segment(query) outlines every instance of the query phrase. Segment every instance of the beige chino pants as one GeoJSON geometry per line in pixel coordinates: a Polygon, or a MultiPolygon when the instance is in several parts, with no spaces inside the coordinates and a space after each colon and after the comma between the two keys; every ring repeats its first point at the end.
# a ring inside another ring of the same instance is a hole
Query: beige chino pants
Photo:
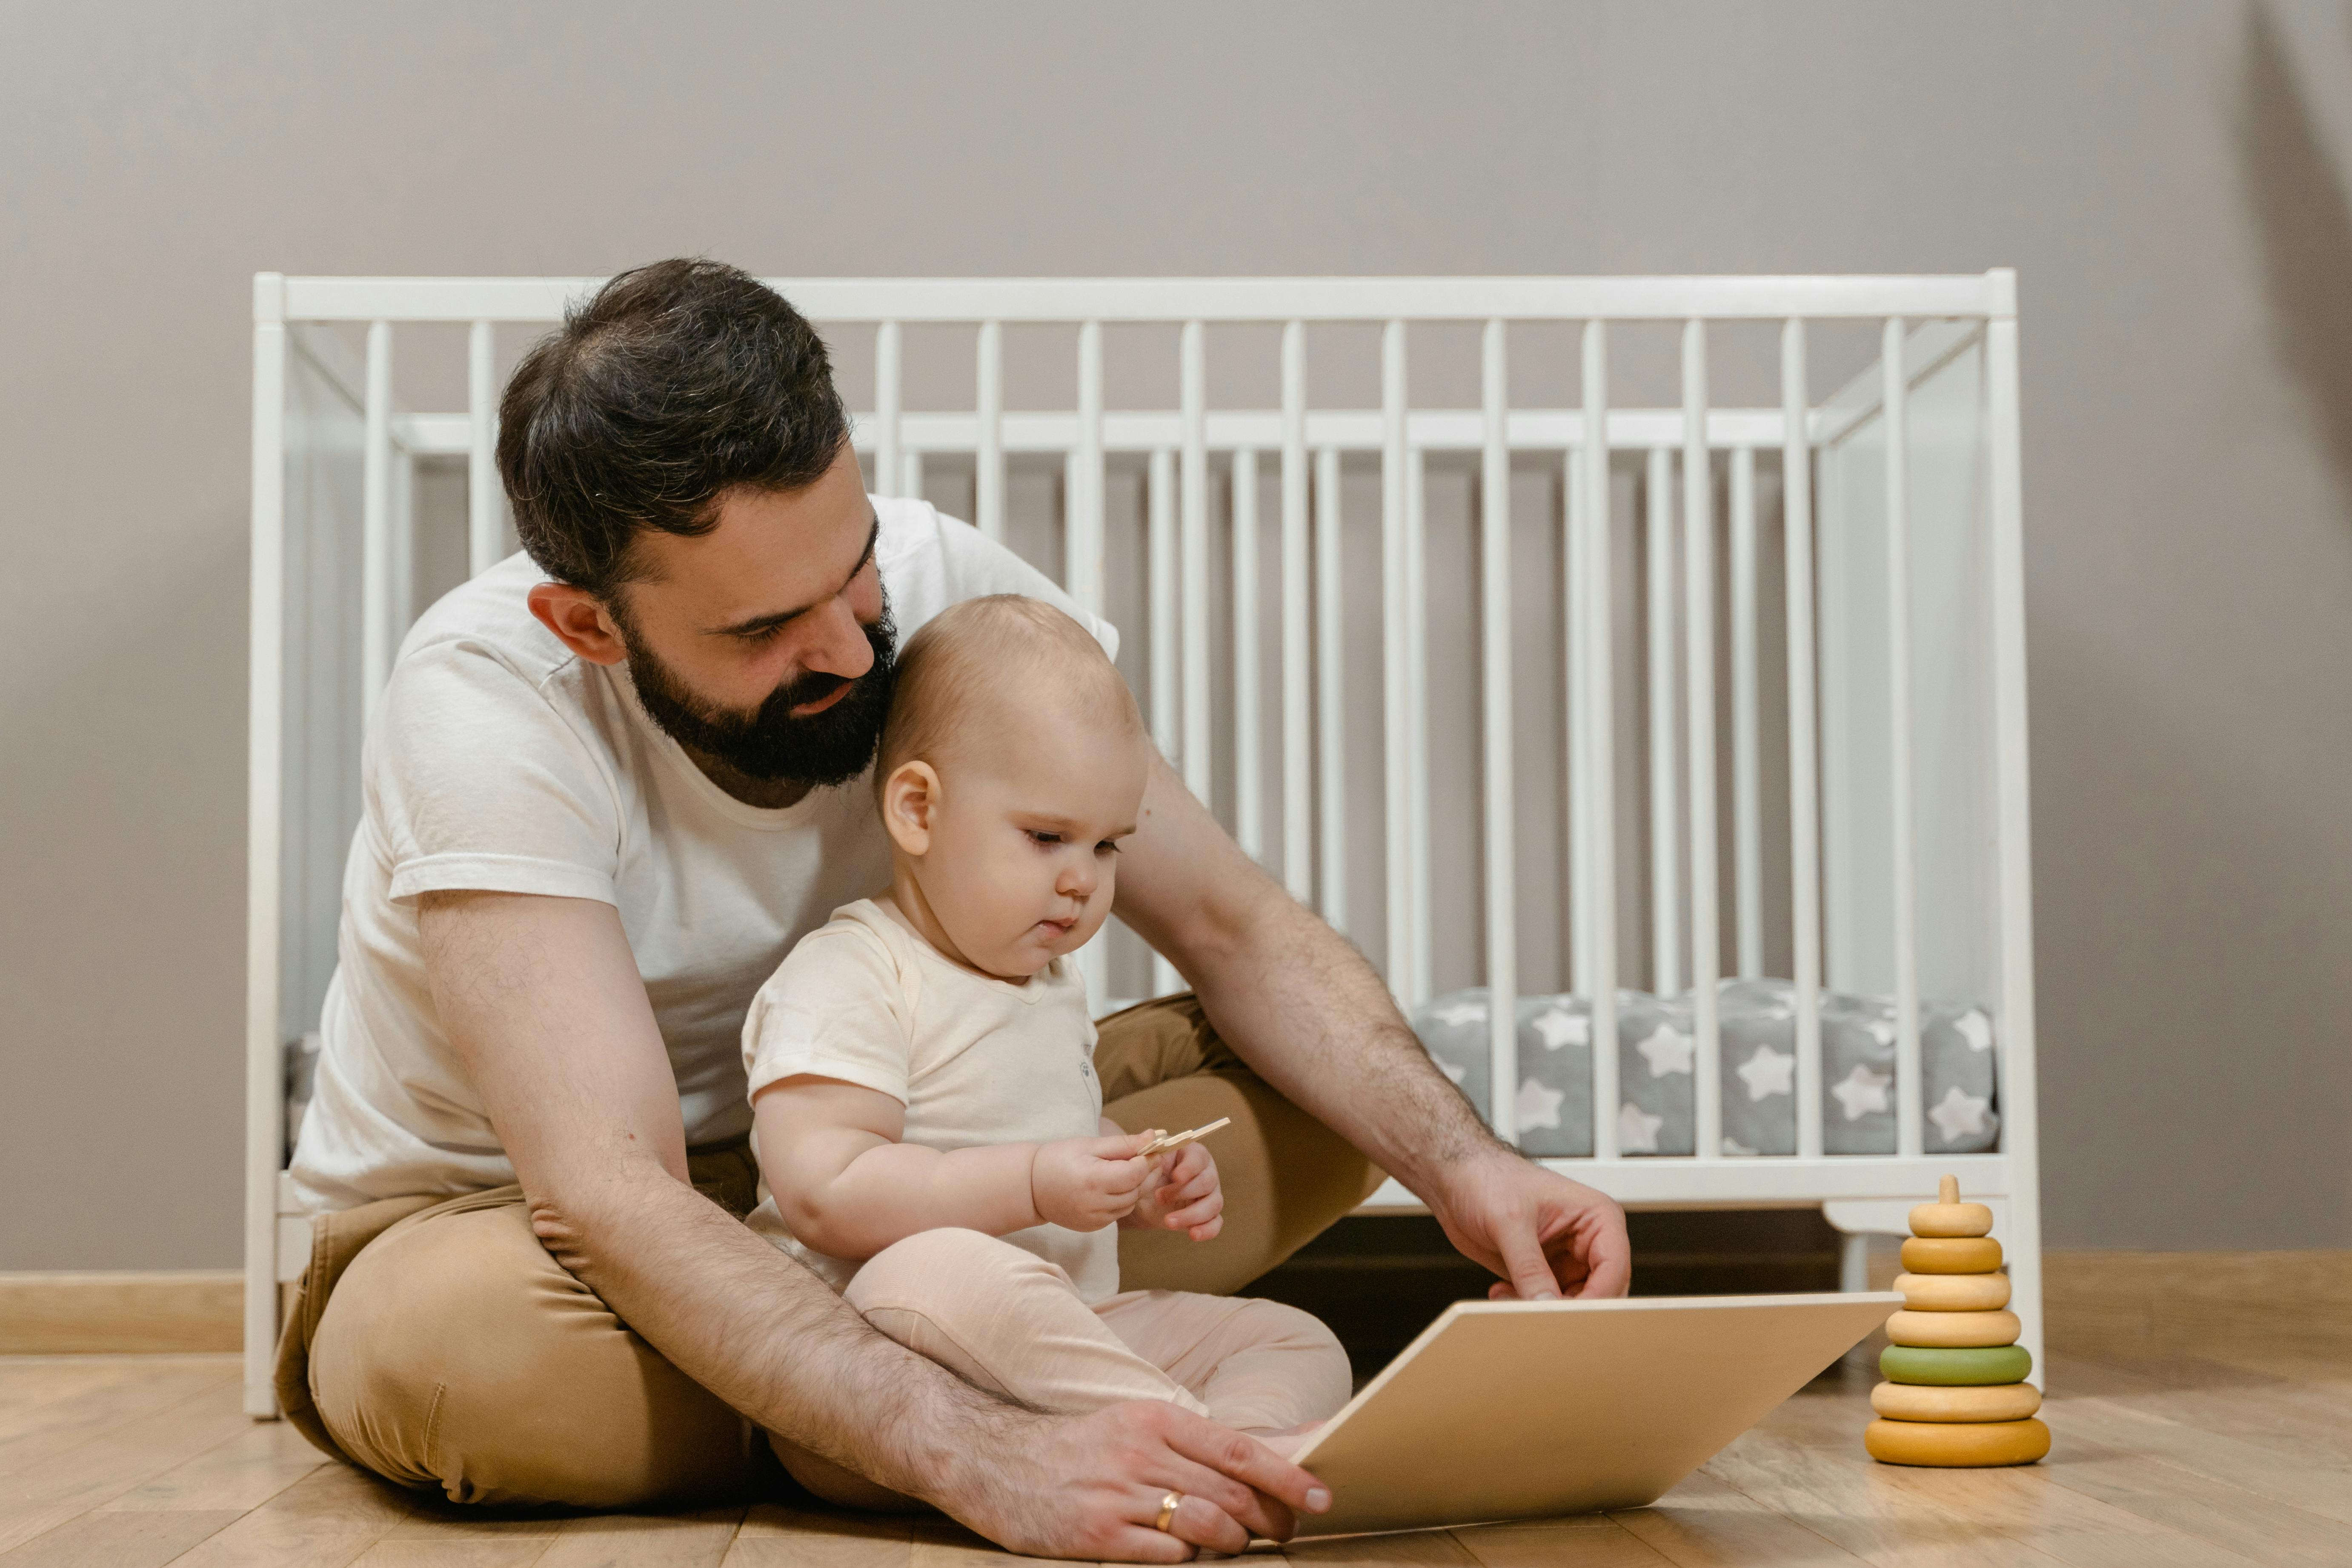
{"type": "MultiPolygon", "coordinates": [[[[280,1342],[276,1386],[289,1418],[322,1448],[405,1486],[439,1490],[455,1501],[619,1508],[745,1494],[768,1464],[759,1429],[665,1360],[543,1249],[531,1230],[520,1189],[512,1186],[447,1200],[395,1198],[317,1218],[312,1256],[280,1342]]],[[[1379,1176],[1353,1148],[1258,1079],[1219,1041],[1190,995],[1149,1003],[1102,1021],[1096,1060],[1109,1118],[1129,1130],[1188,1127],[1231,1116],[1214,1145],[1227,1201],[1222,1235],[1200,1245],[1174,1233],[1120,1232],[1121,1282],[1133,1291],[1178,1290],[1226,1296],[1274,1267],[1362,1199],[1379,1176]]],[[[698,1190],[739,1217],[753,1207],[757,1175],[747,1144],[689,1152],[689,1175],[698,1190]]]]}

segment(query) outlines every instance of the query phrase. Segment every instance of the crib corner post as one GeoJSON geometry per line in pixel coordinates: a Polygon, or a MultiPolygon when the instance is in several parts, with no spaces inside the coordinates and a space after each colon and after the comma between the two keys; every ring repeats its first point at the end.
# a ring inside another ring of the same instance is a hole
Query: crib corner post
{"type": "Polygon", "coordinates": [[[243,1406],[254,1417],[273,1418],[278,1414],[272,1376],[278,1305],[276,1275],[276,1186],[282,1160],[283,1098],[278,1041],[285,559],[285,436],[287,370],[284,278],[266,273],[256,277],[252,424],[249,662],[247,935],[246,1017],[245,1266],[243,1406]]]}

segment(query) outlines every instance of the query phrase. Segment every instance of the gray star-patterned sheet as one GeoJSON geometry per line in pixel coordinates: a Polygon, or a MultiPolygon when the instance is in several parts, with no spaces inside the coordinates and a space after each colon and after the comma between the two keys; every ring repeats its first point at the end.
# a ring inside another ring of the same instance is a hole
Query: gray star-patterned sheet
{"type": "MultiPolygon", "coordinates": [[[[1796,1153],[1794,986],[1785,980],[1726,980],[1719,984],[1722,1152],[1729,1156],[1796,1153]]],[[[1617,993],[1621,1102],[1616,1118],[1620,1149],[1626,1154],[1689,1155],[1695,1146],[1695,991],[1670,999],[1626,989],[1617,993]]],[[[1523,996],[1516,1006],[1520,1083],[1516,1103],[1520,1146],[1529,1154],[1572,1158],[1592,1154],[1591,1016],[1589,1001],[1579,995],[1523,996]]],[[[1823,1151],[1833,1155],[1895,1153],[1895,1016],[1893,999],[1823,992],[1821,996],[1823,1151]]],[[[1931,1152],[1977,1152],[1996,1148],[1999,1131],[1993,1023],[1983,1007],[1921,1000],[1920,1009],[1925,1148],[1931,1152]]],[[[1434,1062],[1485,1116],[1489,1106],[1488,995],[1484,987],[1449,993],[1418,1008],[1412,1023],[1434,1062]]]]}

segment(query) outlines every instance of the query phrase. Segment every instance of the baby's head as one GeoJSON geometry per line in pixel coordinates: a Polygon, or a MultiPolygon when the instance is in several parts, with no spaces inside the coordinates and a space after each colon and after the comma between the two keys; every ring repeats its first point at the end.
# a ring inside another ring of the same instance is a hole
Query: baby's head
{"type": "Polygon", "coordinates": [[[1007,978],[1026,978],[1094,936],[1113,903],[1116,844],[1136,828],[1148,772],[1150,742],[1126,683],[1091,635],[1069,616],[1042,601],[1008,594],[957,603],[921,627],[901,651],[876,771],[881,813],[901,876],[910,878],[956,953],[973,967],[1007,978]]]}

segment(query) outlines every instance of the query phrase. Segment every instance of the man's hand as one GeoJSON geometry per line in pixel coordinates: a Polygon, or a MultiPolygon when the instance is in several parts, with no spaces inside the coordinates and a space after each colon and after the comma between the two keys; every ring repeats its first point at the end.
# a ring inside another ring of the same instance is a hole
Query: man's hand
{"type": "Polygon", "coordinates": [[[958,1456],[955,1479],[935,1498],[952,1516],[1013,1551],[1043,1556],[1156,1563],[1185,1562],[1200,1548],[1238,1555],[1254,1535],[1281,1542],[1294,1533],[1296,1512],[1328,1510],[1329,1491],[1262,1443],[1164,1402],[1146,1401],[1111,1405],[1081,1417],[1038,1416],[1013,1440],[993,1442],[958,1456]],[[1183,1499],[1165,1532],[1153,1527],[1163,1498],[1173,1490],[1183,1499]]]}
{"type": "Polygon", "coordinates": [[[1451,1241],[1462,1253],[1502,1277],[1488,1291],[1495,1300],[1597,1299],[1624,1296],[1630,1284],[1630,1249],[1622,1209],[1607,1195],[1547,1170],[1497,1145],[1473,1154],[1443,1171],[1423,1194],[1451,1241]]]}
{"type": "Polygon", "coordinates": [[[1122,1218],[1135,1208],[1153,1164],[1139,1154],[1159,1134],[1155,1131],[1134,1134],[1064,1140],[1037,1145],[1031,1168],[1031,1199],[1043,1221],[1077,1231],[1096,1231],[1122,1218]]]}
{"type": "Polygon", "coordinates": [[[1126,1228],[1183,1230],[1196,1242],[1211,1240],[1222,1230],[1223,1195],[1214,1160],[1201,1143],[1195,1142],[1151,1158],[1153,1169],[1133,1210],[1120,1223],[1126,1228]]]}

